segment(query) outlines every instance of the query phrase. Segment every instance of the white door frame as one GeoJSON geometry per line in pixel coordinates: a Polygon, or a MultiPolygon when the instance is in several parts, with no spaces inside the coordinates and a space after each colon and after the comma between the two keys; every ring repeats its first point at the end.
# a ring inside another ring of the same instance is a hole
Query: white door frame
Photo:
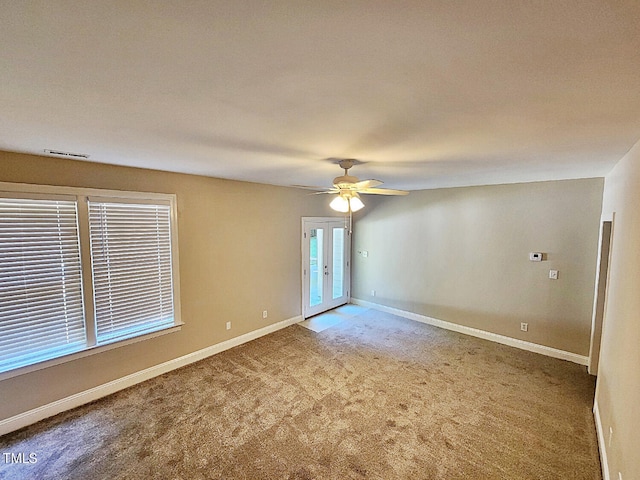
{"type": "Polygon", "coordinates": [[[350,301],[351,238],[348,228],[348,221],[343,217],[302,217],[301,242],[301,252],[302,256],[301,267],[302,305],[302,317],[306,318],[347,303],[350,301]],[[309,288],[307,275],[309,274],[307,265],[309,258],[309,242],[305,235],[306,230],[314,227],[325,228],[330,233],[325,240],[325,246],[332,245],[333,228],[340,226],[345,228],[345,264],[343,289],[344,295],[335,300],[331,296],[332,288],[328,288],[333,280],[332,264],[332,248],[328,248],[324,251],[329,253],[323,256],[327,274],[325,278],[323,290],[324,291],[326,300],[318,306],[309,307],[309,288]],[[329,298],[325,295],[329,292],[329,298]]]}
{"type": "Polygon", "coordinates": [[[601,342],[604,324],[607,301],[607,289],[609,277],[609,269],[611,261],[612,251],[613,232],[615,213],[608,219],[601,219],[600,237],[597,266],[595,290],[589,355],[588,372],[592,375],[596,376],[598,372],[601,342]]]}

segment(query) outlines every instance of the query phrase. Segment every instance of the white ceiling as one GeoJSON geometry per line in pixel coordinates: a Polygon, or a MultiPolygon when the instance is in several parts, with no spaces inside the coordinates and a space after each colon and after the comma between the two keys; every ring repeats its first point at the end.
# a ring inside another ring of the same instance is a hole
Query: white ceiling
{"type": "Polygon", "coordinates": [[[364,161],[350,172],[361,178],[380,178],[386,187],[413,189],[597,176],[603,176],[640,137],[640,1],[579,0],[444,1],[298,1],[231,0],[225,1],[0,1],[0,149],[42,154],[45,148],[90,154],[90,161],[135,166],[284,185],[299,184],[328,186],[340,171],[332,158],[355,158],[364,161]]]}

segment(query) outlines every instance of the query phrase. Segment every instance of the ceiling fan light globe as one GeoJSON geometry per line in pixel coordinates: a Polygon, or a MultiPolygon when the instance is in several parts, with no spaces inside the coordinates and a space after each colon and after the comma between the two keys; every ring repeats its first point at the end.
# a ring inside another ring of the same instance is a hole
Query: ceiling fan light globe
{"type": "Polygon", "coordinates": [[[345,213],[349,211],[349,201],[341,195],[337,196],[331,201],[330,206],[333,210],[343,213],[345,213]]]}
{"type": "Polygon", "coordinates": [[[350,197],[349,201],[352,213],[358,211],[364,207],[365,206],[364,204],[359,197],[355,196],[351,198],[350,197]]]}

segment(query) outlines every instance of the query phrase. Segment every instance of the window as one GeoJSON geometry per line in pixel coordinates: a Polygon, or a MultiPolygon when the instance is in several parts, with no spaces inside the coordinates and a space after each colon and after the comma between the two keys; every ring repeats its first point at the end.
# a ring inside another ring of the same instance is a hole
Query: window
{"type": "Polygon", "coordinates": [[[84,354],[102,350],[119,342],[171,331],[180,326],[175,213],[175,195],[128,193],[58,187],[15,186],[0,183],[0,374],[29,371],[84,354]]]}
{"type": "Polygon", "coordinates": [[[95,201],[89,201],[89,217],[95,316],[97,329],[96,334],[98,343],[142,332],[153,331],[173,324],[174,319],[172,289],[170,234],[170,205],[131,204],[95,201]]]}
{"type": "Polygon", "coordinates": [[[19,199],[0,199],[0,372],[83,349],[86,340],[84,325],[76,205],[75,201],[19,199]]]}

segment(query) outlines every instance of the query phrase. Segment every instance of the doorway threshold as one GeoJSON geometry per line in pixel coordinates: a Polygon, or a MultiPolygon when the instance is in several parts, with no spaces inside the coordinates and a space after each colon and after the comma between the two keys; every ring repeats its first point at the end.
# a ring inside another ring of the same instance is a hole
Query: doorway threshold
{"type": "Polygon", "coordinates": [[[368,310],[367,308],[351,304],[347,304],[309,318],[297,324],[318,333],[323,331],[353,317],[361,314],[368,310]]]}

